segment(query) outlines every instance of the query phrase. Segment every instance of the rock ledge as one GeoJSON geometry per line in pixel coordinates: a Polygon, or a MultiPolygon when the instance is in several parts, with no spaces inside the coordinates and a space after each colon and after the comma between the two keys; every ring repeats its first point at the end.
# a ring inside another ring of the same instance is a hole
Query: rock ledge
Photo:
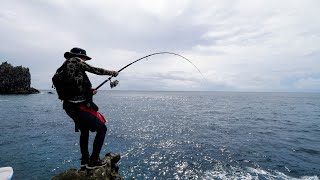
{"type": "Polygon", "coordinates": [[[117,164],[117,163],[120,159],[120,154],[117,154],[107,153],[103,160],[107,162],[106,166],[95,168],[97,169],[89,170],[91,169],[80,170],[74,169],[70,169],[57,175],[53,177],[53,180],[123,180],[124,178],[119,175],[118,172],[119,168],[117,164]]]}

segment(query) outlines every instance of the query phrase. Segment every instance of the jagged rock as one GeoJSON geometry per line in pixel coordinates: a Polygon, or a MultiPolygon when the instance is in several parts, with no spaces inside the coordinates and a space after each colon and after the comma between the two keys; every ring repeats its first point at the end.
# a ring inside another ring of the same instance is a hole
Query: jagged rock
{"type": "Polygon", "coordinates": [[[39,90],[38,90],[34,88],[30,87],[31,83],[31,76],[29,70],[29,68],[27,68],[20,66],[14,67],[10,64],[6,62],[5,62],[0,65],[0,94],[26,94],[39,93],[39,90]]]}
{"type": "Polygon", "coordinates": [[[120,154],[117,154],[107,153],[103,160],[107,162],[105,166],[90,170],[91,169],[80,170],[74,169],[70,169],[57,175],[53,177],[53,180],[123,180],[124,178],[119,175],[118,172],[119,168],[117,164],[117,163],[120,159],[120,154]]]}

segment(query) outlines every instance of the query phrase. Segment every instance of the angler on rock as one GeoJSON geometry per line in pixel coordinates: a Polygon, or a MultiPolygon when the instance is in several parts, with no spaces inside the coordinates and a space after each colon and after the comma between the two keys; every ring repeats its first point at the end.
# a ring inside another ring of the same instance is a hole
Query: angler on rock
{"type": "Polygon", "coordinates": [[[63,109],[66,111],[67,115],[73,119],[75,126],[75,130],[77,133],[80,129],[80,148],[82,156],[81,159],[81,168],[93,169],[105,165],[106,162],[102,161],[99,156],[102,147],[104,143],[105,136],[107,131],[106,120],[98,111],[98,106],[93,101],[92,96],[96,94],[97,90],[93,89],[90,81],[86,73],[87,72],[99,75],[108,75],[115,78],[119,73],[116,71],[112,71],[101,68],[93,67],[85,62],[91,59],[88,55],[87,57],[86,51],[80,48],[72,48],[70,52],[66,52],[64,56],[66,60],[63,64],[57,71],[53,77],[52,80],[59,97],[63,102],[63,109]],[[97,132],[93,144],[93,149],[90,156],[88,149],[89,131],[93,132],[97,132]]]}

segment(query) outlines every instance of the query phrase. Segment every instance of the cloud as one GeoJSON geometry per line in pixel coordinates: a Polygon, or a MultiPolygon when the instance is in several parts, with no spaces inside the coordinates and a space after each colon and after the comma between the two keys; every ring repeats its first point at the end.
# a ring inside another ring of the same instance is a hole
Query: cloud
{"type": "MultiPolygon", "coordinates": [[[[84,48],[95,60],[88,62],[93,65],[110,69],[119,69],[129,63],[145,55],[160,51],[171,51],[182,54],[196,64],[207,79],[208,83],[198,83],[202,78],[194,67],[176,57],[166,56],[153,57],[146,61],[140,62],[122,72],[119,77],[123,83],[119,89],[184,90],[186,86],[191,90],[229,90],[252,91],[314,91],[320,91],[316,86],[320,67],[319,59],[320,55],[320,24],[316,23],[319,16],[318,8],[320,4],[317,0],[285,0],[280,2],[275,0],[241,1],[228,0],[224,1],[216,0],[184,0],[156,0],[151,2],[142,0],[132,1],[102,1],[96,0],[88,1],[82,0],[31,1],[5,0],[0,8],[0,40],[5,46],[0,46],[0,59],[7,60],[14,65],[22,65],[30,68],[32,76],[33,86],[43,89],[51,88],[51,75],[63,61],[63,53],[76,46],[84,48]],[[139,82],[139,86],[135,85],[134,81],[139,82]]],[[[91,76],[92,81],[98,83],[104,77],[91,76]]]]}
{"type": "Polygon", "coordinates": [[[318,91],[320,84],[320,78],[309,78],[311,77],[305,79],[301,79],[294,83],[294,86],[299,89],[310,91],[318,91]]]}

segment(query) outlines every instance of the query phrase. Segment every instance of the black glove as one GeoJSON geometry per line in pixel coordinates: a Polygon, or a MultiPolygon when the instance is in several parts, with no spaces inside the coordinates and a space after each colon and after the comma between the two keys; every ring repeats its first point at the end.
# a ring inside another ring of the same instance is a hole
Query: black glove
{"type": "Polygon", "coordinates": [[[88,106],[86,107],[94,110],[97,111],[99,110],[99,108],[95,103],[91,101],[92,102],[87,102],[86,106],[88,106]]]}
{"type": "Polygon", "coordinates": [[[118,76],[119,72],[117,71],[112,71],[112,76],[114,77],[118,76]]]}

